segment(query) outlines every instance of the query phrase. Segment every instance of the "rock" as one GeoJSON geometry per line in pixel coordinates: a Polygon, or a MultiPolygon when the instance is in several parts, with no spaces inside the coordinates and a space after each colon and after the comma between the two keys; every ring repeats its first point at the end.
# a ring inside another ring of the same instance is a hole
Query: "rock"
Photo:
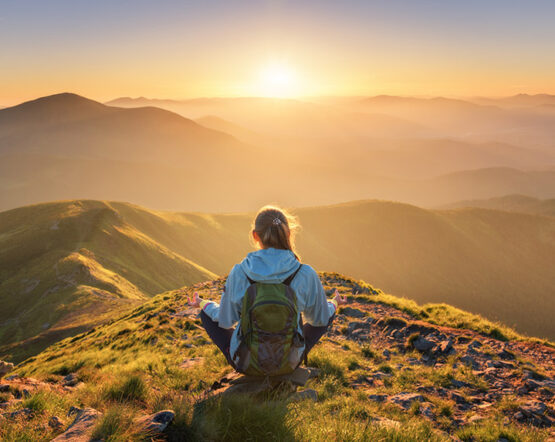
{"type": "Polygon", "coordinates": [[[8,376],[4,378],[5,380],[10,381],[14,380],[19,379],[19,375],[18,374],[14,374],[9,376],[8,376]]]}
{"type": "Polygon", "coordinates": [[[401,318],[393,317],[386,320],[386,322],[387,326],[393,328],[399,328],[406,327],[407,325],[407,321],[401,318]]]}
{"type": "Polygon", "coordinates": [[[481,422],[482,421],[485,419],[483,416],[476,414],[475,414],[468,419],[468,423],[472,424],[481,422]]]}
{"type": "Polygon", "coordinates": [[[438,330],[435,327],[418,323],[412,323],[408,325],[407,326],[405,330],[407,334],[419,333],[421,337],[422,336],[425,336],[432,333],[434,333],[438,330]]]}
{"type": "Polygon", "coordinates": [[[433,353],[437,355],[446,355],[450,354],[454,352],[453,343],[450,339],[440,341],[437,345],[433,350],[433,353]]]}
{"type": "Polygon", "coordinates": [[[421,352],[426,352],[430,350],[435,346],[434,342],[422,337],[423,336],[419,336],[418,338],[413,341],[413,347],[417,350],[421,352]]]}
{"type": "Polygon", "coordinates": [[[401,427],[401,423],[398,421],[392,420],[387,418],[381,417],[377,417],[373,418],[372,423],[378,426],[390,429],[397,429],[401,427]]]}
{"type": "Polygon", "coordinates": [[[49,427],[50,427],[56,430],[59,429],[64,426],[64,423],[56,416],[52,416],[48,422],[49,427]]]}
{"type": "Polygon", "coordinates": [[[164,410],[153,414],[141,417],[135,420],[135,425],[145,432],[155,434],[159,434],[163,432],[171,421],[175,418],[175,413],[171,410],[164,410]]]}
{"type": "Polygon", "coordinates": [[[14,368],[14,364],[12,363],[7,362],[3,361],[0,361],[0,378],[7,374],[8,373],[14,368]]]}
{"type": "Polygon", "coordinates": [[[420,414],[427,418],[428,419],[433,420],[435,417],[433,409],[433,404],[429,402],[426,402],[420,405],[420,414]]]}
{"type": "Polygon", "coordinates": [[[75,410],[79,410],[75,419],[72,424],[68,427],[64,433],[63,433],[51,441],[54,442],[61,442],[65,441],[78,442],[88,442],[98,419],[102,416],[102,413],[92,408],[87,408],[80,410],[73,407],[69,411],[75,410]]]}
{"type": "Polygon", "coordinates": [[[454,379],[453,380],[452,378],[451,383],[455,388],[460,388],[469,387],[472,385],[466,382],[454,379]]]}
{"type": "Polygon", "coordinates": [[[469,355],[465,355],[460,358],[460,362],[461,362],[466,365],[470,366],[474,369],[476,369],[480,366],[476,359],[469,355]]]}
{"type": "Polygon", "coordinates": [[[375,379],[376,379],[380,380],[384,378],[390,377],[393,375],[390,373],[386,373],[379,371],[378,371],[370,375],[375,379]]]}
{"type": "Polygon", "coordinates": [[[383,394],[370,394],[368,398],[369,400],[377,402],[384,402],[388,397],[387,395],[383,394]]]}
{"type": "Polygon", "coordinates": [[[362,318],[366,316],[366,313],[361,310],[355,308],[349,307],[343,307],[340,313],[350,317],[358,318],[362,318]]]}
{"type": "Polygon", "coordinates": [[[424,402],[425,400],[424,396],[416,393],[402,393],[389,397],[389,401],[400,406],[402,408],[406,410],[416,401],[420,402],[424,402]]]}
{"type": "Polygon", "coordinates": [[[194,358],[189,358],[184,360],[182,364],[181,363],[179,367],[182,369],[186,369],[200,364],[204,362],[204,357],[192,357],[194,358]]]}
{"type": "Polygon", "coordinates": [[[533,391],[537,389],[537,388],[541,388],[543,385],[542,383],[532,379],[527,379],[524,383],[524,384],[528,391],[533,391]]]}
{"type": "Polygon", "coordinates": [[[289,401],[294,402],[296,402],[304,400],[310,400],[316,402],[318,399],[318,394],[315,390],[311,389],[305,389],[307,390],[300,391],[295,393],[290,396],[289,401]]]}
{"type": "Polygon", "coordinates": [[[352,334],[355,330],[364,329],[368,329],[370,328],[370,324],[366,322],[358,322],[357,321],[349,323],[347,331],[348,331],[348,334],[352,334]]]}
{"type": "Polygon", "coordinates": [[[521,411],[519,411],[515,413],[513,417],[518,421],[521,421],[525,420],[526,417],[525,416],[521,411]]]}
{"type": "Polygon", "coordinates": [[[531,401],[524,404],[519,407],[519,410],[528,416],[533,414],[537,414],[538,415],[542,414],[547,410],[547,406],[542,402],[538,401],[531,401]]]}
{"type": "Polygon", "coordinates": [[[77,415],[83,411],[83,409],[73,406],[72,405],[68,411],[67,416],[70,417],[73,415],[77,415]]]}
{"type": "Polygon", "coordinates": [[[10,385],[8,384],[0,384],[0,393],[10,392],[10,385]]]}
{"type": "Polygon", "coordinates": [[[501,359],[508,360],[515,360],[515,356],[512,352],[508,351],[505,349],[502,350],[502,351],[498,353],[498,355],[501,359]]]}
{"type": "Polygon", "coordinates": [[[28,420],[34,415],[34,411],[32,409],[28,408],[22,408],[24,409],[17,410],[10,413],[5,413],[3,416],[9,419],[17,419],[22,418],[28,420]]]}
{"type": "Polygon", "coordinates": [[[62,382],[64,386],[71,387],[76,386],[79,381],[79,379],[77,375],[73,373],[71,373],[64,377],[62,382]]]}
{"type": "Polygon", "coordinates": [[[368,338],[369,334],[367,330],[361,329],[360,329],[353,331],[350,335],[350,337],[355,339],[359,339],[359,340],[368,338]]]}

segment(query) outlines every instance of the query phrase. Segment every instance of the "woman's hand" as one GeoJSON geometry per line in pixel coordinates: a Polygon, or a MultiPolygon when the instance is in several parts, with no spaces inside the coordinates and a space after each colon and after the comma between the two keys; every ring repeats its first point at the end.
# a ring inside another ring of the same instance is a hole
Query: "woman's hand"
{"type": "Polygon", "coordinates": [[[336,301],[338,306],[347,304],[347,299],[346,295],[342,297],[338,291],[337,288],[334,293],[335,296],[334,299],[336,301]]]}
{"type": "Polygon", "coordinates": [[[193,297],[189,297],[188,300],[188,305],[192,307],[199,307],[200,305],[201,300],[198,294],[198,292],[194,292],[193,297]]]}

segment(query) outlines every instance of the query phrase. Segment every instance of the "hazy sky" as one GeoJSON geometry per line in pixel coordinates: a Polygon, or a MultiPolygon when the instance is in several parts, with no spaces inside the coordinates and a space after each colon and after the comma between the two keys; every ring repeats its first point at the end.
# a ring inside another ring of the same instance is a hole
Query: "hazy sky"
{"type": "Polygon", "coordinates": [[[5,105],[51,93],[73,91],[102,101],[124,95],[170,98],[240,95],[353,95],[372,94],[437,95],[506,95],[518,93],[555,93],[555,0],[436,0],[381,0],[250,1],[78,0],[0,0],[0,103],[5,105]]]}

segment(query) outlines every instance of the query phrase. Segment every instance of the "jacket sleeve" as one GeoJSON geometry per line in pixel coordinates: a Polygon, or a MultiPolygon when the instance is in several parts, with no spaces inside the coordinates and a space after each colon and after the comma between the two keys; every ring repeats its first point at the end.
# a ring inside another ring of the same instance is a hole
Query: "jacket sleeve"
{"type": "Polygon", "coordinates": [[[239,266],[235,265],[230,272],[226,281],[224,290],[219,304],[212,301],[204,301],[200,304],[202,309],[213,321],[218,322],[219,327],[224,328],[232,328],[239,320],[240,316],[242,296],[243,292],[241,290],[243,283],[240,273],[241,271],[239,266]]]}
{"type": "Polygon", "coordinates": [[[307,266],[310,270],[310,274],[307,283],[307,302],[303,314],[305,322],[313,326],[324,326],[328,324],[330,319],[335,314],[337,307],[335,300],[328,300],[323,287],[317,273],[311,267],[307,266]]]}

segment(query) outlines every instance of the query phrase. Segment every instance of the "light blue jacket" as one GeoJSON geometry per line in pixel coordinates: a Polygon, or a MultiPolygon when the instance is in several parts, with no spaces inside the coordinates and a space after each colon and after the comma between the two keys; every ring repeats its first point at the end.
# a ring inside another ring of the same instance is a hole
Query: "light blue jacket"
{"type": "MultiPolygon", "coordinates": [[[[231,339],[230,354],[233,360],[239,344],[238,333],[240,326],[240,319],[243,297],[249,285],[248,277],[257,282],[278,283],[283,281],[297,269],[300,264],[291,251],[282,249],[268,248],[249,253],[243,261],[233,267],[226,281],[220,304],[212,302],[204,306],[204,312],[222,328],[230,329],[236,326],[231,339]]],[[[328,324],[329,320],[335,312],[336,307],[327,297],[316,271],[308,265],[304,264],[290,284],[297,296],[297,305],[299,312],[303,314],[303,322],[316,326],[323,326],[328,324]]],[[[303,331],[299,328],[299,333],[303,331]]]]}

